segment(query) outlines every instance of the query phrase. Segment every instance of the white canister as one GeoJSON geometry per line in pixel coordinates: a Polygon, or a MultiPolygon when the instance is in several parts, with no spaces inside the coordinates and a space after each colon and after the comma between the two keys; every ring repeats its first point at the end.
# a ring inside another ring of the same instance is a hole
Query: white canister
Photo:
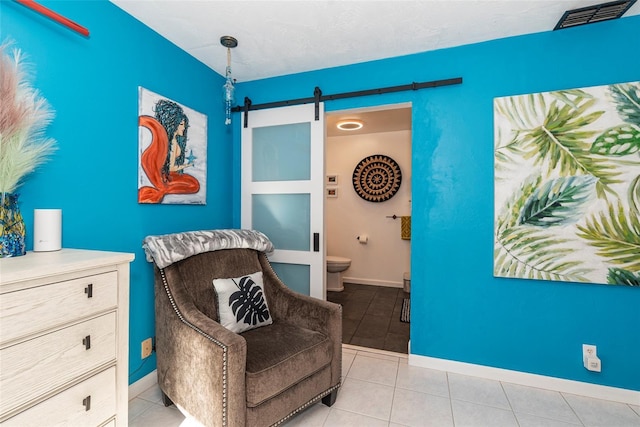
{"type": "Polygon", "coordinates": [[[62,209],[34,209],[34,228],[33,232],[34,240],[33,248],[34,252],[56,251],[61,249],[62,227],[62,209]]]}

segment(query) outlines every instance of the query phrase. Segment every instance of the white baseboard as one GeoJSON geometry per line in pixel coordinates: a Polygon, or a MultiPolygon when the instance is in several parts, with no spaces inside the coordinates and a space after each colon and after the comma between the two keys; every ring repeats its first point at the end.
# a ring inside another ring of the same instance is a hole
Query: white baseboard
{"type": "Polygon", "coordinates": [[[637,405],[640,401],[640,391],[631,390],[576,381],[522,372],[442,359],[410,354],[409,359],[409,365],[495,380],[510,383],[596,398],[624,403],[637,405]]]}
{"type": "Polygon", "coordinates": [[[346,283],[368,285],[379,286],[384,287],[403,288],[403,283],[401,282],[390,281],[376,280],[363,278],[359,278],[343,276],[343,282],[346,283]]]}
{"type": "Polygon", "coordinates": [[[129,385],[128,390],[129,400],[133,399],[157,383],[157,370],[155,370],[143,377],[139,380],[129,385]]]}

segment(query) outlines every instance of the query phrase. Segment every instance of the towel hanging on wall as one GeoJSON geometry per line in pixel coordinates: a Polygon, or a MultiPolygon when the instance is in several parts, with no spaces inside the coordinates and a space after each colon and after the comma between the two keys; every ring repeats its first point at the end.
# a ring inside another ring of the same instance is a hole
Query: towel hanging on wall
{"type": "Polygon", "coordinates": [[[404,240],[411,240],[411,216],[401,216],[401,238],[404,240]]]}

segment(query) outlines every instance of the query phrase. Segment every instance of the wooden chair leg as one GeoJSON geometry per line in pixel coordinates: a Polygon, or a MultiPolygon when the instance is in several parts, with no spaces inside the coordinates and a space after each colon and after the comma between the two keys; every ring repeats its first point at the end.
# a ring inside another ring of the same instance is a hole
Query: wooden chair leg
{"type": "Polygon", "coordinates": [[[336,389],[329,394],[322,398],[322,403],[327,406],[330,407],[334,404],[337,398],[338,390],[336,389]]]}

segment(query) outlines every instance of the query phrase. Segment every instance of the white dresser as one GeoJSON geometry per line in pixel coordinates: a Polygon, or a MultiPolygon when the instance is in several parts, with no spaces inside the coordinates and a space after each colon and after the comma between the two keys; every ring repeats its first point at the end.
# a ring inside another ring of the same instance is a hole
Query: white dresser
{"type": "Polygon", "coordinates": [[[128,366],[129,264],[134,258],[134,254],[68,249],[53,252],[28,252],[25,256],[0,259],[0,423],[3,427],[14,426],[126,426],[128,422],[128,366]]]}

